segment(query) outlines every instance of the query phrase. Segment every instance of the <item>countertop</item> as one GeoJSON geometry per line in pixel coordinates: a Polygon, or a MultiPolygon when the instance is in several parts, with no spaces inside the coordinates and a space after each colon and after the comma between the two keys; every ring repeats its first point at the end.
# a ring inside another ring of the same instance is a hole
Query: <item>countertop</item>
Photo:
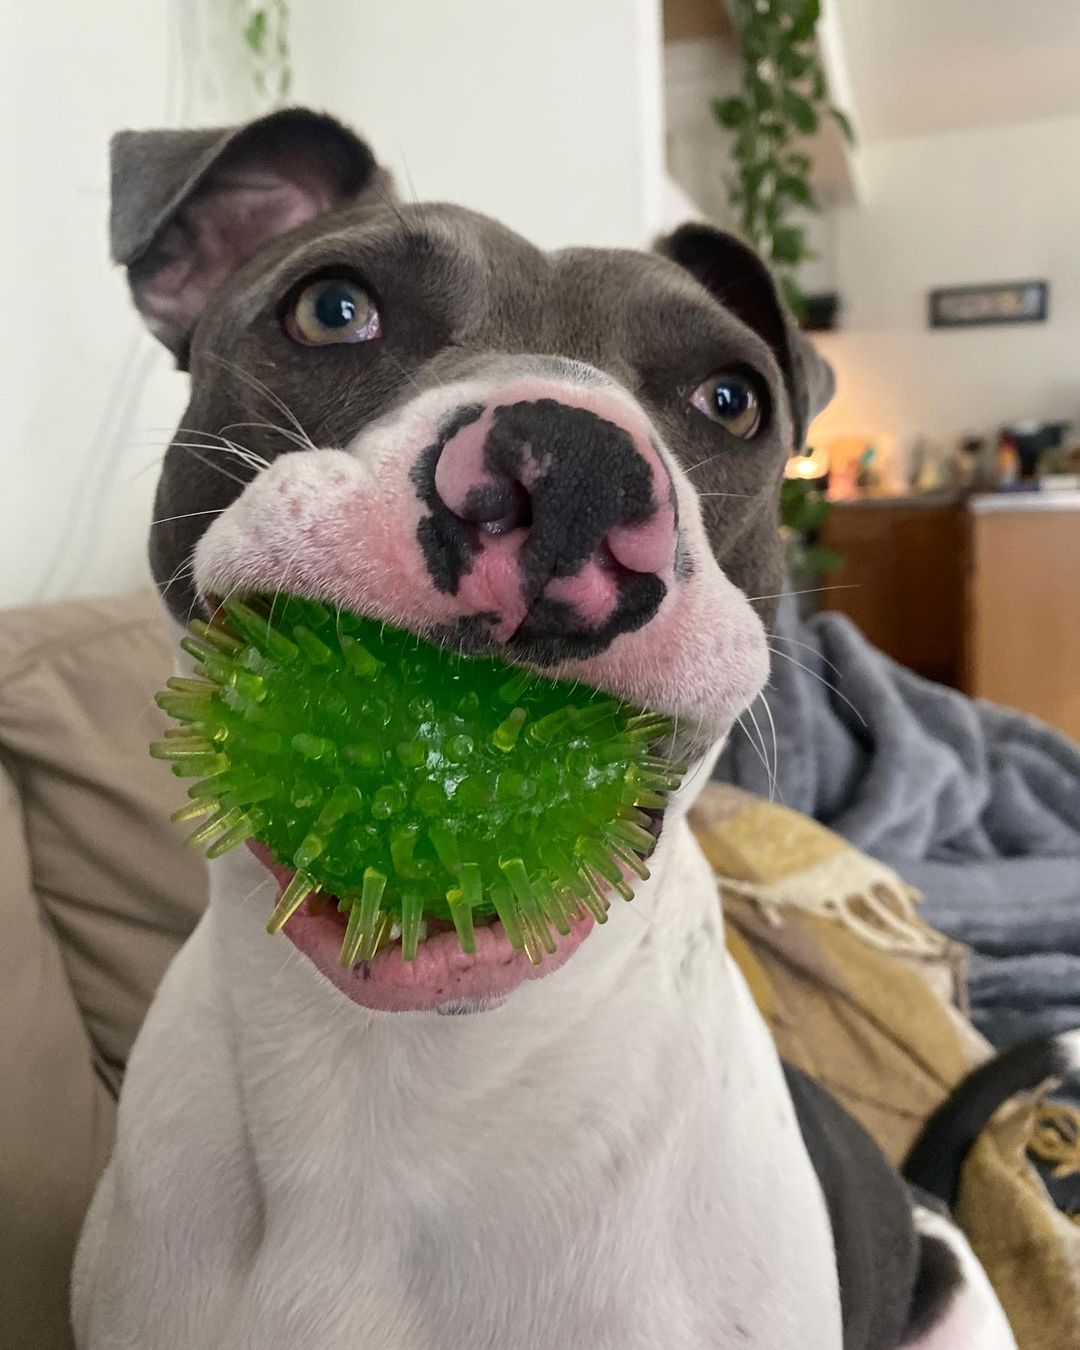
{"type": "Polygon", "coordinates": [[[980,494],[969,497],[967,504],[969,510],[976,513],[1003,512],[1066,511],[1080,511],[1080,489],[1054,489],[1028,492],[1023,491],[980,494]]]}
{"type": "Polygon", "coordinates": [[[938,508],[964,504],[969,511],[976,513],[1080,510],[1080,489],[1062,489],[981,493],[967,493],[954,489],[929,493],[904,495],[872,495],[831,500],[832,506],[840,510],[863,509],[883,509],[938,508]]]}

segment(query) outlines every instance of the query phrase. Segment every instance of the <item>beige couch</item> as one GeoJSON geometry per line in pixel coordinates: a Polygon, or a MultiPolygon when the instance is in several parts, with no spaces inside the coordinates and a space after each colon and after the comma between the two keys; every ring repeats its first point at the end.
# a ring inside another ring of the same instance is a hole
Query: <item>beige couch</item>
{"type": "Polygon", "coordinates": [[[180,847],[167,811],[184,799],[183,785],[147,757],[146,744],[164,723],[152,697],[169,672],[172,656],[154,597],[143,595],[120,600],[68,602],[0,614],[0,1302],[0,1344],[7,1350],[62,1350],[70,1345],[66,1292],[71,1254],[92,1189],[111,1147],[116,1098],[123,1068],[152,991],[204,905],[205,875],[202,860],[180,847]]]}

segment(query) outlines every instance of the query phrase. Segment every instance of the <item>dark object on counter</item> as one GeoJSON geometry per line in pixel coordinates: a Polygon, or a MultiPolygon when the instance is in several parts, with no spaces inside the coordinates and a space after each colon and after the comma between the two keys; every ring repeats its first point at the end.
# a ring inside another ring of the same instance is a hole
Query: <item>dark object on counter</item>
{"type": "Polygon", "coordinates": [[[803,296],[803,313],[800,320],[802,331],[813,332],[834,331],[839,325],[839,318],[841,307],[839,294],[835,292],[820,292],[803,296]]]}
{"type": "Polygon", "coordinates": [[[1011,447],[1017,457],[1020,481],[1035,479],[1040,458],[1045,451],[1059,448],[1071,423],[1065,422],[1023,422],[1004,426],[1001,430],[999,445],[1003,447],[1011,447]]]}
{"type": "Polygon", "coordinates": [[[1049,284],[1043,280],[1029,280],[1020,282],[994,283],[933,289],[928,294],[928,323],[931,328],[944,328],[1044,322],[1048,315],[1049,284]]]}

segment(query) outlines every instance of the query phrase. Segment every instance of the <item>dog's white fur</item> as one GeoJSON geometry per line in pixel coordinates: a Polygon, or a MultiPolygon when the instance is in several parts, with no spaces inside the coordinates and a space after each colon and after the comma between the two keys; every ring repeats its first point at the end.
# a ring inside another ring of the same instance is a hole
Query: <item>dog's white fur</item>
{"type": "MultiPolygon", "coordinates": [[[[716,883],[684,820],[686,805],[714,761],[712,751],[670,808],[649,881],[558,972],[522,987],[497,1009],[465,1016],[373,1013],[350,1002],[287,942],[264,934],[274,883],[244,850],[212,863],[210,908],[166,976],[127,1066],[115,1152],[93,1203],[74,1267],[73,1316],[79,1350],[758,1350],[840,1350],[842,1338],[836,1264],[825,1202],[801,1138],[772,1039],[725,947],[716,883]]],[[[326,507],[334,482],[304,477],[342,471],[333,455],[288,455],[213,526],[200,549],[203,576],[222,582],[222,557],[248,565],[259,548],[250,520],[254,492],[326,507]]],[[[714,625],[747,604],[721,574],[708,550],[693,488],[668,456],[698,568],[696,585],[713,584],[714,625]]],[[[430,398],[392,429],[415,448],[439,421],[430,398]]],[[[394,445],[383,425],[351,449],[386,456],[394,445]]]]}
{"type": "Polygon", "coordinates": [[[81,1350],[556,1350],[698,1350],[718,1346],[839,1350],[841,1339],[836,1270],[824,1202],[800,1136],[768,1032],[724,946],[716,884],[685,823],[668,825],[651,882],[558,972],[522,988],[498,1009],[470,1016],[371,1013],[347,1002],[290,945],[262,933],[272,888],[256,862],[238,854],[215,863],[210,909],[166,977],[129,1064],[115,1154],[91,1209],[74,1276],[74,1320],[81,1350]]]}

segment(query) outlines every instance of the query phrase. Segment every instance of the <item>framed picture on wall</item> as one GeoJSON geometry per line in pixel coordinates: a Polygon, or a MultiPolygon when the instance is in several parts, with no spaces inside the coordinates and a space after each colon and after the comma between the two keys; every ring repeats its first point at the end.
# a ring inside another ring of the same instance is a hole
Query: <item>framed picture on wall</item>
{"type": "Polygon", "coordinates": [[[933,289],[928,295],[928,318],[930,328],[943,328],[1044,322],[1048,315],[1049,284],[1044,279],[1014,282],[982,284],[933,289]]]}

